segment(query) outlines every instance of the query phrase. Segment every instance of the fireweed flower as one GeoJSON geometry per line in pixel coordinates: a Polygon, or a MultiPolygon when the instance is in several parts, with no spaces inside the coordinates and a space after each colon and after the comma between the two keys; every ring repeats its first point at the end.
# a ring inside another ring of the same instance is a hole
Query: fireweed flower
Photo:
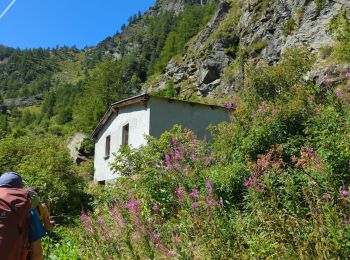
{"type": "Polygon", "coordinates": [[[183,201],[184,197],[184,190],[180,187],[178,187],[175,192],[175,193],[177,196],[179,200],[179,201],[183,201]]]}
{"type": "Polygon", "coordinates": [[[206,181],[206,188],[208,192],[208,196],[209,194],[211,196],[213,192],[213,188],[212,183],[209,179],[207,180],[206,181]]]}
{"type": "Polygon", "coordinates": [[[331,199],[331,195],[328,193],[324,193],[322,196],[322,198],[327,200],[331,199]]]}
{"type": "Polygon", "coordinates": [[[341,194],[345,197],[348,197],[349,195],[349,191],[347,186],[343,186],[341,190],[341,194]]]}
{"type": "Polygon", "coordinates": [[[309,147],[307,148],[307,152],[310,156],[314,156],[315,154],[315,152],[313,148],[309,147]]]}
{"type": "Polygon", "coordinates": [[[350,79],[350,71],[348,71],[345,76],[349,79],[350,79]]]}
{"type": "Polygon", "coordinates": [[[153,204],[152,209],[154,212],[159,212],[160,210],[159,206],[157,204],[153,204]]]}
{"type": "Polygon", "coordinates": [[[166,168],[171,169],[172,167],[171,158],[169,154],[166,154],[165,157],[165,162],[166,168]]]}
{"type": "Polygon", "coordinates": [[[216,201],[215,201],[208,197],[205,198],[206,208],[209,209],[213,206],[216,205],[216,201]]]}
{"type": "Polygon", "coordinates": [[[126,209],[130,210],[134,210],[138,208],[141,204],[141,201],[139,200],[131,199],[131,200],[127,202],[125,206],[126,208],[126,209]]]}
{"type": "Polygon", "coordinates": [[[177,138],[176,137],[172,137],[172,142],[175,146],[177,143],[177,138]]]}
{"type": "Polygon", "coordinates": [[[156,249],[159,249],[160,245],[160,233],[156,232],[153,232],[151,235],[151,237],[156,249]]]}
{"type": "Polygon", "coordinates": [[[104,219],[103,221],[100,217],[96,222],[99,226],[100,225],[104,224],[104,219]]]}
{"type": "Polygon", "coordinates": [[[193,199],[198,198],[199,194],[199,191],[195,188],[193,189],[192,190],[192,191],[189,195],[190,198],[193,199]]]}
{"type": "Polygon", "coordinates": [[[117,217],[117,222],[119,226],[124,226],[126,223],[125,219],[121,216],[117,217]]]}
{"type": "Polygon", "coordinates": [[[332,79],[326,78],[324,79],[323,79],[321,83],[325,85],[330,84],[332,81],[332,79]]]}
{"type": "Polygon", "coordinates": [[[84,210],[82,210],[81,215],[80,217],[82,222],[84,223],[86,220],[87,215],[86,214],[84,210]]]}
{"type": "Polygon", "coordinates": [[[233,108],[232,103],[228,102],[226,104],[225,102],[225,107],[228,112],[231,112],[232,108],[233,108]]]}
{"type": "Polygon", "coordinates": [[[193,202],[192,204],[192,208],[193,210],[197,209],[199,205],[198,202],[193,202]]]}
{"type": "Polygon", "coordinates": [[[181,159],[181,154],[177,151],[175,151],[174,155],[174,159],[177,160],[181,159]]]}

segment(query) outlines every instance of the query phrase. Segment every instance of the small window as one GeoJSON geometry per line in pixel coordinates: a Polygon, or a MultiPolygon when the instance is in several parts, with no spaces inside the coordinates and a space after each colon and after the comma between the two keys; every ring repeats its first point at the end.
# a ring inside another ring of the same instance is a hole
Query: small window
{"type": "Polygon", "coordinates": [[[111,137],[109,136],[106,137],[105,152],[105,159],[109,158],[110,156],[110,143],[111,137]]]}
{"type": "Polygon", "coordinates": [[[129,124],[128,124],[124,126],[123,125],[122,138],[122,145],[129,145],[129,124]]]}
{"type": "Polygon", "coordinates": [[[105,180],[101,181],[98,181],[98,184],[102,186],[105,186],[105,180]]]}

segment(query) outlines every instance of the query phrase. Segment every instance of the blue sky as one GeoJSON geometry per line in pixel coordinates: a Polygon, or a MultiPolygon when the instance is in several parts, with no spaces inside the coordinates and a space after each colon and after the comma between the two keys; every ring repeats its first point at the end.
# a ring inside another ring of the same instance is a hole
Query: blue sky
{"type": "Polygon", "coordinates": [[[120,28],[123,23],[127,24],[128,18],[140,10],[142,13],[155,3],[157,0],[51,0],[0,0],[0,14],[9,6],[11,2],[16,1],[8,11],[0,20],[0,44],[12,47],[28,48],[41,47],[52,47],[65,45],[70,46],[75,45],[80,48],[87,46],[95,45],[108,36],[114,35],[120,28]]]}

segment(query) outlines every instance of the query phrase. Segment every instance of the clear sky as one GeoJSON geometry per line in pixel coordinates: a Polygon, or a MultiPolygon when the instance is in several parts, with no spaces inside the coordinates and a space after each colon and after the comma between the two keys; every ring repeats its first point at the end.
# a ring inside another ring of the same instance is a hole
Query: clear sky
{"type": "Polygon", "coordinates": [[[65,45],[70,46],[76,45],[79,49],[86,46],[96,45],[100,41],[115,34],[120,28],[123,23],[127,24],[128,18],[140,10],[142,13],[155,3],[157,0],[0,0],[0,44],[12,47],[28,48],[41,47],[52,47],[65,45]],[[1,15],[12,3],[12,5],[5,14],[1,15]]]}

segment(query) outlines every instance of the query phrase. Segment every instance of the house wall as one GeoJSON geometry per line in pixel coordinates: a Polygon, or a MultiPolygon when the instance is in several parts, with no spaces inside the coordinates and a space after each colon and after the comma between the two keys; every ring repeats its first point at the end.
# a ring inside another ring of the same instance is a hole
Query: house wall
{"type": "Polygon", "coordinates": [[[117,152],[122,142],[122,127],[129,123],[129,145],[136,148],[146,144],[144,136],[149,134],[150,116],[150,109],[140,104],[135,104],[126,107],[120,108],[118,115],[112,115],[111,117],[105,125],[100,131],[97,136],[95,144],[94,173],[94,180],[97,181],[111,180],[116,178],[118,174],[113,174],[110,169],[110,165],[114,160],[113,153],[117,152]],[[109,134],[111,137],[110,146],[111,150],[109,159],[105,158],[105,152],[106,138],[109,134]]]}
{"type": "Polygon", "coordinates": [[[221,122],[230,120],[229,114],[226,109],[214,106],[213,107],[204,105],[185,102],[170,101],[166,99],[151,97],[149,104],[151,109],[150,118],[150,135],[158,137],[164,132],[172,128],[175,124],[179,124],[194,131],[199,139],[210,139],[211,137],[210,133],[207,129],[209,125],[216,125],[221,122]]]}

